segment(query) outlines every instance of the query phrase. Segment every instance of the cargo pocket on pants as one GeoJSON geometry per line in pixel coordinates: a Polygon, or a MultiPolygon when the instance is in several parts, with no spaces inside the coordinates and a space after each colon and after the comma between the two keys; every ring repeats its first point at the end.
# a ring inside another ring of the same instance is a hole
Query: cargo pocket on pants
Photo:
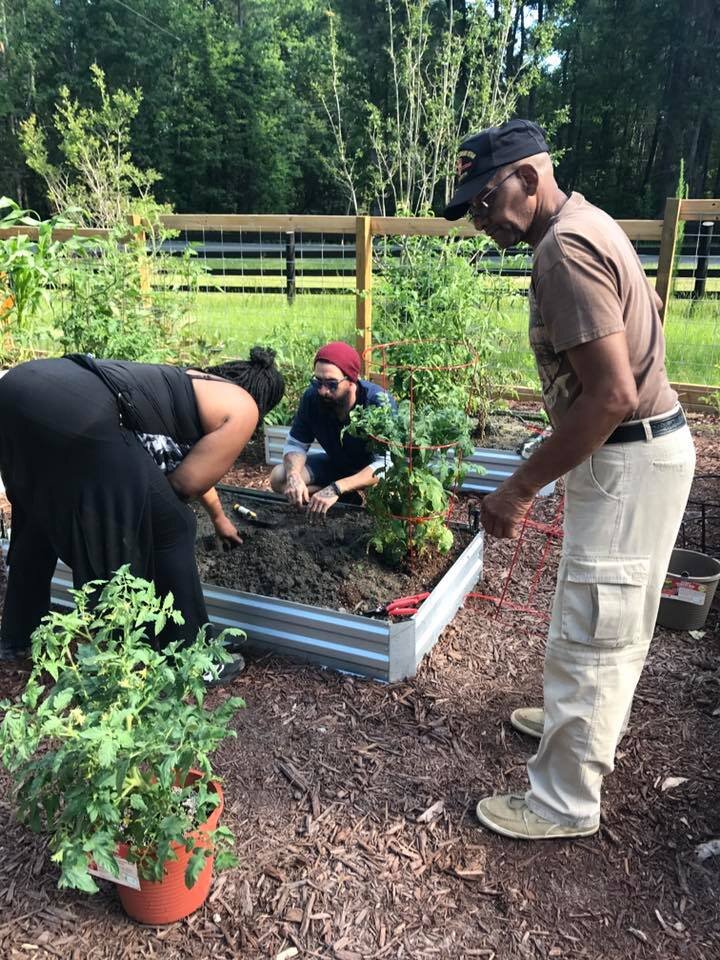
{"type": "Polygon", "coordinates": [[[560,572],[563,590],[561,632],[563,639],[604,648],[623,647],[637,639],[642,625],[645,597],[649,572],[649,558],[585,558],[568,556],[563,559],[560,572]]]}

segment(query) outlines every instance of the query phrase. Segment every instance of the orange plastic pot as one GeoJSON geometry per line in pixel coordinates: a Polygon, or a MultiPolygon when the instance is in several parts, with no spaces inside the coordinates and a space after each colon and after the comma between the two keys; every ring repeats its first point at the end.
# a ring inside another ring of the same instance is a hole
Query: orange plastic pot
{"type": "MultiPolygon", "coordinates": [[[[210,855],[195,884],[189,890],[185,884],[185,872],[191,855],[181,846],[174,844],[173,848],[178,859],[165,862],[163,880],[158,882],[140,879],[140,890],[117,884],[118,895],[125,910],[130,917],[141,923],[151,925],[162,925],[175,922],[198,910],[208,897],[212,880],[214,857],[210,855]]],[[[198,847],[211,848],[211,842],[207,835],[217,827],[224,805],[224,798],[221,786],[216,780],[209,783],[219,797],[219,802],[207,821],[190,834],[198,847]]],[[[202,778],[200,771],[190,771],[186,784],[202,778]]],[[[118,855],[127,858],[128,847],[124,844],[118,844],[118,855]]]]}

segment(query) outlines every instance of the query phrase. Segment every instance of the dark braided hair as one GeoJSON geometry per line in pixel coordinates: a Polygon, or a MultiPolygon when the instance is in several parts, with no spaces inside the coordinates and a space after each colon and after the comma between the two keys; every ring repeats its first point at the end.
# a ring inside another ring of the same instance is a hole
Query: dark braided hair
{"type": "Polygon", "coordinates": [[[245,389],[253,398],[258,406],[261,419],[280,402],[284,394],[285,386],[283,377],[275,363],[276,352],[272,349],[255,346],[250,351],[249,360],[234,360],[205,368],[204,372],[221,377],[245,389]]]}

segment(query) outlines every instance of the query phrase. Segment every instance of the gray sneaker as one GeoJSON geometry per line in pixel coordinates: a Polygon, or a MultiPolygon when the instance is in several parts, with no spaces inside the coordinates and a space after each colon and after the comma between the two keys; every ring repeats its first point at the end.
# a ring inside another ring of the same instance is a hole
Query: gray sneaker
{"type": "Polygon", "coordinates": [[[519,731],[537,739],[541,739],[543,734],[544,724],[544,708],[527,707],[517,709],[511,714],[510,721],[511,725],[519,731]]]}
{"type": "Polygon", "coordinates": [[[530,810],[523,795],[509,794],[486,797],[477,804],[476,814],[481,824],[498,834],[516,839],[533,840],[565,839],[590,836],[598,832],[599,824],[582,827],[573,827],[555,823],[537,815],[530,810]]]}

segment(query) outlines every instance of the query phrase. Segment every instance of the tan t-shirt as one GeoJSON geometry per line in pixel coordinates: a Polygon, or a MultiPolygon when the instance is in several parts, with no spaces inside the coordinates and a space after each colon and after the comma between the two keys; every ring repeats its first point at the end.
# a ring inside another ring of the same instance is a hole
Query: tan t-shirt
{"type": "Polygon", "coordinates": [[[654,296],[637,255],[625,233],[610,216],[588,202],[579,193],[573,193],[550,224],[534,253],[530,292],[530,339],[541,379],[544,402],[553,423],[557,424],[581,392],[581,385],[568,359],[567,349],[624,330],[638,393],[638,407],[627,419],[639,419],[667,412],[677,404],[677,395],[669,384],[664,362],[665,351],[663,331],[654,296]]]}

